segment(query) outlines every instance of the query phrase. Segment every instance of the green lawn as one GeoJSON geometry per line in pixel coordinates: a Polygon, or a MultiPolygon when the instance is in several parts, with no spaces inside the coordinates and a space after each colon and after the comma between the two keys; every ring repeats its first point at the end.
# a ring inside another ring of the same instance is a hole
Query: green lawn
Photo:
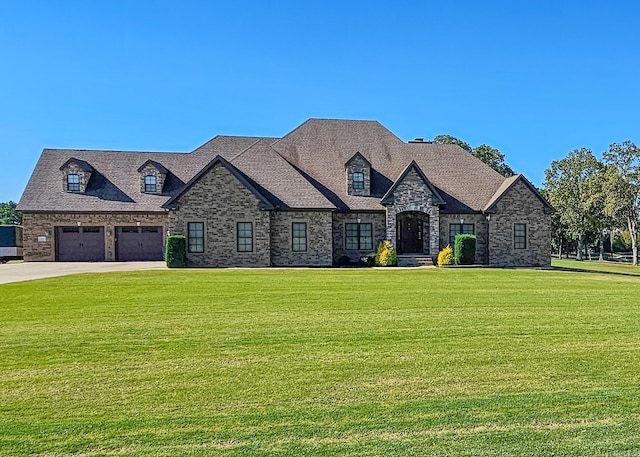
{"type": "Polygon", "coordinates": [[[640,449],[640,277],[530,270],[461,269],[292,269],[266,270],[179,270],[70,276],[0,286],[0,456],[203,456],[207,455],[330,456],[636,456],[640,449]]]}
{"type": "Polygon", "coordinates": [[[552,266],[557,267],[593,271],[601,272],[618,273],[630,275],[636,275],[640,276],[640,267],[635,267],[629,263],[620,263],[608,261],[580,261],[564,259],[552,259],[552,266]]]}

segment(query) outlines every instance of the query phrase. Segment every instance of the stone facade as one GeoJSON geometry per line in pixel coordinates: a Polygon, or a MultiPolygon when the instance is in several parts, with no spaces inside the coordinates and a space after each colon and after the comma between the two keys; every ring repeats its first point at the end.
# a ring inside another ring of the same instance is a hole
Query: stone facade
{"type": "Polygon", "coordinates": [[[487,227],[487,221],[485,215],[481,214],[446,214],[440,213],[440,242],[439,249],[442,250],[450,243],[451,225],[460,225],[460,220],[463,219],[465,224],[473,224],[476,237],[476,263],[481,264],[487,264],[487,238],[488,234],[487,227]]]}
{"type": "Polygon", "coordinates": [[[358,262],[360,258],[376,250],[380,242],[386,239],[386,230],[385,213],[381,211],[379,212],[369,212],[333,213],[333,226],[332,230],[333,236],[333,259],[335,263],[341,256],[347,255],[352,263],[358,262]],[[359,219],[361,224],[366,223],[371,223],[373,238],[372,249],[356,250],[346,249],[346,223],[358,223],[359,219]]]}
{"type": "Polygon", "coordinates": [[[24,261],[56,261],[55,227],[68,226],[75,226],[79,224],[83,226],[99,226],[104,227],[105,239],[105,261],[112,261],[116,260],[116,239],[115,226],[161,226],[165,235],[168,227],[168,217],[166,212],[158,213],[41,213],[23,212],[24,242],[24,261]]]}
{"type": "Polygon", "coordinates": [[[145,194],[145,176],[154,176],[156,179],[156,192],[152,192],[154,193],[161,194],[163,191],[164,183],[166,178],[166,174],[161,171],[155,166],[151,163],[147,163],[140,171],[140,192],[145,194]]]}
{"type": "Polygon", "coordinates": [[[217,164],[202,176],[179,200],[179,209],[170,211],[170,234],[188,235],[188,222],[204,222],[204,253],[187,253],[188,260],[195,266],[227,267],[240,266],[264,267],[271,265],[270,212],[260,209],[260,200],[231,173],[222,164],[217,164]],[[237,243],[237,226],[239,222],[252,222],[253,240],[253,252],[238,252],[237,243]]]}
{"type": "Polygon", "coordinates": [[[414,212],[421,212],[428,216],[428,220],[429,236],[423,238],[429,240],[429,251],[430,255],[437,256],[439,246],[440,232],[439,228],[440,222],[440,214],[439,207],[433,204],[433,195],[428,187],[416,171],[414,169],[409,171],[402,182],[400,182],[394,191],[392,204],[387,205],[386,216],[386,239],[390,240],[397,250],[396,242],[397,236],[396,230],[397,222],[396,218],[398,214],[409,211],[414,212]]]}
{"type": "Polygon", "coordinates": [[[333,261],[332,226],[332,211],[271,211],[271,262],[273,266],[331,266],[333,261]],[[303,251],[293,251],[292,226],[294,222],[306,223],[307,233],[307,249],[303,251]]]}
{"type": "Polygon", "coordinates": [[[361,196],[371,196],[371,171],[370,164],[366,161],[362,155],[358,153],[349,160],[346,165],[347,191],[348,195],[361,196]],[[353,179],[353,173],[363,173],[364,183],[363,189],[358,189],[354,188],[353,179]]]}
{"type": "Polygon", "coordinates": [[[497,203],[495,213],[490,215],[488,234],[489,240],[489,264],[500,266],[550,266],[551,237],[550,233],[551,215],[545,212],[545,205],[524,182],[518,181],[497,203]],[[515,249],[514,230],[515,224],[526,224],[526,249],[515,249]]]}

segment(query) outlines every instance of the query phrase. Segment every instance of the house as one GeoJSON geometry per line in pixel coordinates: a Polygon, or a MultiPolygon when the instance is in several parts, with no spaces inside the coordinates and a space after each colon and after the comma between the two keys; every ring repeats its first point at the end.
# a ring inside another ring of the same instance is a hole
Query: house
{"type": "Polygon", "coordinates": [[[433,258],[459,233],[474,233],[477,237],[476,262],[490,265],[527,266],[550,265],[550,220],[553,209],[522,174],[505,178],[456,145],[438,145],[418,139],[405,143],[377,121],[310,119],[281,138],[218,136],[189,153],[174,153],[44,149],[17,208],[23,213],[25,261],[102,261],[161,260],[167,234],[181,234],[187,237],[188,257],[192,265],[218,267],[245,266],[329,266],[347,258],[354,261],[375,250],[380,240],[389,239],[405,261],[420,257],[433,258]]]}

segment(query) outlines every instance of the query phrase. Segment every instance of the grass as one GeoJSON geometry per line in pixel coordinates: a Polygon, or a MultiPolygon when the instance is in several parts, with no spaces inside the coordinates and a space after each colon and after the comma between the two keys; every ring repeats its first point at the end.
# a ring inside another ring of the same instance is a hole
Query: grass
{"type": "Polygon", "coordinates": [[[567,259],[552,259],[552,266],[556,267],[583,270],[595,272],[613,273],[629,275],[635,275],[640,276],[640,268],[634,266],[629,263],[620,263],[608,261],[589,261],[587,260],[579,261],[567,259]]]}
{"type": "Polygon", "coordinates": [[[524,270],[460,269],[410,270],[277,269],[271,270],[182,270],[76,275],[0,286],[0,456],[194,456],[217,455],[488,456],[639,455],[640,422],[640,279],[631,276],[524,270]]]}

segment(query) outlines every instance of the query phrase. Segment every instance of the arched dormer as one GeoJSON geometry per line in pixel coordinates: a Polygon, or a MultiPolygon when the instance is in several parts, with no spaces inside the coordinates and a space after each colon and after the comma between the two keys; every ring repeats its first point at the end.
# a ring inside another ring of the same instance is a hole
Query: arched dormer
{"type": "Polygon", "coordinates": [[[360,152],[356,152],[346,163],[345,165],[347,188],[348,195],[361,196],[371,196],[371,164],[360,152]]]}
{"type": "Polygon", "coordinates": [[[63,190],[67,192],[78,193],[85,193],[89,181],[94,171],[93,167],[90,164],[83,160],[74,158],[69,158],[60,168],[63,174],[63,190]]]}
{"type": "Polygon", "coordinates": [[[160,194],[163,192],[164,183],[168,174],[168,170],[161,164],[152,160],[147,160],[137,170],[140,174],[140,185],[141,193],[160,194]]]}

